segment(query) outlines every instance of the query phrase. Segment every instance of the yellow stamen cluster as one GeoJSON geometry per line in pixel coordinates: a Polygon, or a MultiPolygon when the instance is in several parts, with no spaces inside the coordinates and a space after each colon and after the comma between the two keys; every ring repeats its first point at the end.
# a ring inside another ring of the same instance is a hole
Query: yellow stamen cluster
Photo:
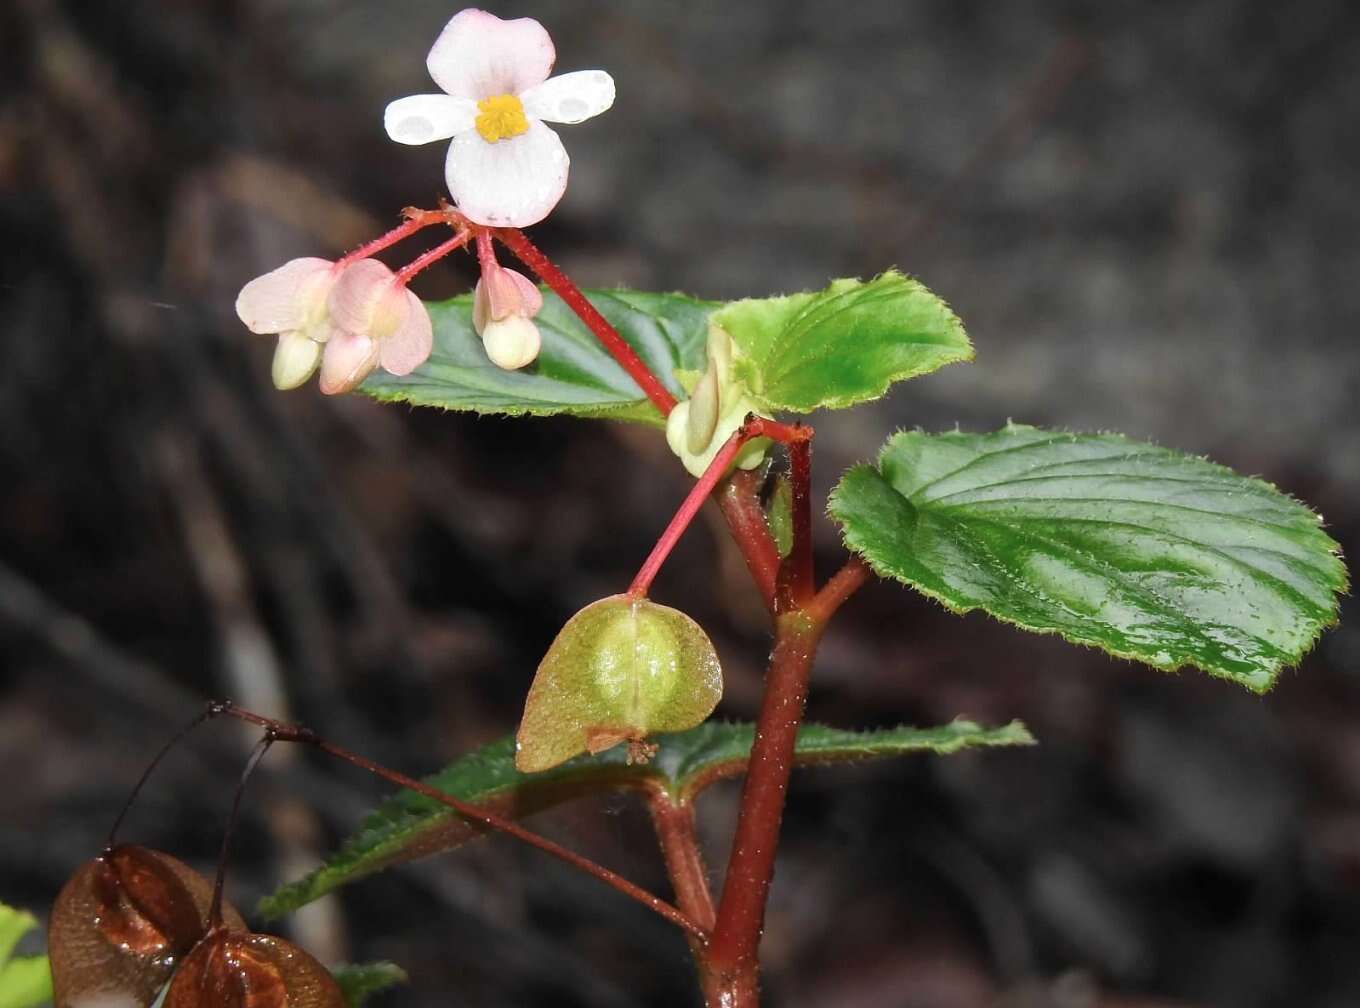
{"type": "Polygon", "coordinates": [[[521,100],[517,96],[510,94],[502,94],[478,101],[478,115],[475,122],[475,129],[486,142],[491,143],[521,135],[528,131],[529,125],[521,100]]]}

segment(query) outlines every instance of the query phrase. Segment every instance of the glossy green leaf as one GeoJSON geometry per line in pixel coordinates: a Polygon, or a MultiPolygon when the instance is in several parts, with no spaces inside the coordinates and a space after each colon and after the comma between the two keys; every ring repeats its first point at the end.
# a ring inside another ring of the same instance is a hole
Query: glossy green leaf
{"type": "Polygon", "coordinates": [[[1336,543],[1323,532],[1317,515],[1263,481],[1241,476],[1211,462],[1110,434],[1080,435],[1013,425],[991,434],[907,432],[892,437],[875,466],[861,465],[846,473],[832,495],[830,512],[844,527],[845,542],[883,576],[894,577],[959,612],[980,609],[1026,629],[1049,632],[1169,671],[1190,665],[1261,692],[1269,688],[1282,668],[1296,663],[1338,613],[1336,596],[1348,583],[1336,543]]]}
{"type": "Polygon", "coordinates": [[[733,302],[715,312],[712,320],[728,331],[739,352],[732,365],[737,376],[766,410],[806,412],[819,408],[843,408],[882,396],[893,382],[934,371],[945,364],[972,359],[973,350],[961,324],[947,304],[914,279],[890,270],[869,282],[841,278],[820,292],[733,302]]]}
{"type": "Polygon", "coordinates": [[[348,1008],[361,1008],[372,995],[408,982],[408,974],[400,967],[386,960],[362,964],[343,964],[332,967],[331,972],[344,995],[348,1008]]]}
{"type": "MultiPolygon", "coordinates": [[[[626,750],[617,747],[594,756],[582,756],[541,773],[523,775],[514,768],[514,738],[504,738],[462,758],[426,781],[448,794],[507,816],[523,817],[581,795],[612,789],[658,789],[677,798],[690,798],[715,781],[744,771],[753,736],[753,726],[710,721],[684,732],[654,737],[659,746],[655,758],[645,765],[626,765],[626,750]]],[[[372,813],[353,836],[321,867],[300,880],[283,887],[261,902],[261,912],[272,918],[294,910],[343,885],[392,865],[449,850],[485,833],[481,827],[471,825],[444,806],[409,792],[401,792],[372,813]]],[[[1019,722],[993,729],[965,721],[926,730],[907,727],[861,732],[805,724],[798,735],[796,763],[803,766],[888,758],[919,752],[950,753],[969,747],[1028,745],[1034,740],[1019,722]]]]}
{"type": "MultiPolygon", "coordinates": [[[[542,311],[536,318],[544,343],[537,362],[520,371],[505,371],[490,363],[472,326],[470,294],[427,305],[433,324],[435,345],[430,358],[412,374],[400,377],[376,370],[359,389],[380,400],[489,414],[541,416],[559,414],[629,420],[661,425],[664,419],[580,320],[554,295],[546,292],[542,311]]],[[[597,290],[585,292],[591,302],[635,350],[658,378],[677,396],[685,395],[675,375],[676,370],[703,370],[708,316],[718,304],[676,294],[597,290]]]]}
{"type": "Polygon", "coordinates": [[[51,970],[45,955],[16,957],[11,954],[21,938],[39,925],[31,914],[0,903],[0,1008],[32,1008],[50,1001],[52,997],[51,970]]]}

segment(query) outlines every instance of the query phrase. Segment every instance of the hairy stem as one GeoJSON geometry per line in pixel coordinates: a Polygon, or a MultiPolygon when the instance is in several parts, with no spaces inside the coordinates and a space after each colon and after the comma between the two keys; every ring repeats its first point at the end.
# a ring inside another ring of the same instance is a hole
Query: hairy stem
{"type": "Polygon", "coordinates": [[[811,600],[815,583],[811,528],[810,486],[811,478],[811,440],[814,432],[811,427],[795,425],[794,430],[800,435],[786,443],[790,462],[792,546],[789,556],[780,570],[777,588],[777,607],[779,611],[788,611],[805,606],[811,600]]]}
{"type": "Polygon", "coordinates": [[[806,701],[810,672],[823,625],[799,610],[776,616],[776,633],[742,796],[737,828],[712,937],[706,954],[706,969],[716,977],[709,1003],[729,1008],[754,1004],[759,968],[758,949],[772,879],[786,792],[791,772],[797,734],[806,701]]]}
{"type": "Polygon", "coordinates": [[[219,712],[268,729],[271,740],[309,744],[329,754],[452,809],[460,815],[487,828],[502,832],[543,851],[607,884],[680,927],[701,944],[707,940],[708,930],[676,907],[602,866],[558,844],[500,816],[452,797],[425,783],[390,769],[326,741],[309,729],[285,724],[224,702],[218,705],[219,712]]]}
{"type": "MultiPolygon", "coordinates": [[[[673,799],[660,788],[648,792],[648,807],[661,847],[668,874],[674,887],[676,902],[680,909],[702,927],[711,931],[715,917],[715,910],[704,863],[697,841],[694,807],[689,801],[673,799]]],[[[696,949],[696,955],[703,949],[700,944],[696,949]]]]}
{"type": "Polygon", "coordinates": [[[740,470],[733,473],[719,490],[718,502],[733,539],[741,552],[762,599],[769,610],[774,612],[776,582],[781,560],[760,500],[760,477],[757,472],[740,470]]]}
{"type": "MultiPolygon", "coordinates": [[[[631,596],[645,597],[654,578],[699,509],[725,475],[743,446],[752,439],[766,437],[794,446],[804,442],[811,436],[811,428],[788,425],[749,413],[739,428],[729,437],[691,489],[638,572],[628,591],[631,596]]],[[[806,544],[810,545],[810,537],[805,535],[806,544]]],[[[806,505],[806,493],[802,499],[806,505]]]]}
{"type": "Polygon", "coordinates": [[[471,232],[465,229],[460,231],[451,238],[422,254],[410,263],[397,271],[396,276],[397,282],[403,285],[407,284],[413,277],[440,259],[466,244],[471,236],[471,232]]]}
{"type": "Polygon", "coordinates": [[[839,607],[875,575],[867,562],[857,555],[853,555],[844,564],[821,588],[806,609],[812,617],[822,623],[827,622],[839,607]]]}
{"type": "Polygon", "coordinates": [[[604,347],[630,376],[663,416],[668,416],[676,403],[675,398],[632,348],[594,307],[570,279],[547,258],[519,229],[503,228],[495,231],[495,236],[561,298],[588,327],[604,347]]]}
{"type": "Polygon", "coordinates": [[[409,209],[405,212],[406,220],[395,228],[348,253],[338,261],[337,267],[346,265],[352,262],[369,257],[381,251],[426,227],[445,222],[445,218],[441,213],[409,209]]]}

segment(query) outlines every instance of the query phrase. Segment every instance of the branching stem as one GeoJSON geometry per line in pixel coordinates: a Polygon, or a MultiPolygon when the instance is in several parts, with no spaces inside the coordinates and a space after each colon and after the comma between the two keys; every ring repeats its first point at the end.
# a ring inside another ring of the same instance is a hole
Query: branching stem
{"type": "Polygon", "coordinates": [[[451,238],[420,255],[410,263],[396,272],[396,281],[404,286],[416,275],[440,259],[466,244],[472,236],[472,231],[465,229],[460,231],[451,238]]]}
{"type": "Polygon", "coordinates": [[[337,262],[337,269],[360,259],[368,258],[426,227],[447,222],[445,217],[442,213],[409,209],[403,212],[406,219],[397,227],[348,253],[337,262]]]}
{"type": "Polygon", "coordinates": [[[656,575],[699,509],[725,475],[744,445],[753,438],[766,437],[792,446],[807,442],[811,435],[811,429],[797,425],[788,425],[749,413],[741,426],[730,436],[691,489],[638,572],[627,592],[636,597],[645,597],[656,575]]]}
{"type": "Polygon", "coordinates": [[[425,783],[390,769],[327,741],[306,728],[282,723],[224,702],[218,706],[220,712],[266,729],[273,740],[307,744],[450,808],[465,818],[491,829],[502,832],[541,850],[611,886],[680,927],[701,944],[707,942],[708,930],[674,906],[606,868],[558,844],[498,815],[452,797],[425,783]]]}

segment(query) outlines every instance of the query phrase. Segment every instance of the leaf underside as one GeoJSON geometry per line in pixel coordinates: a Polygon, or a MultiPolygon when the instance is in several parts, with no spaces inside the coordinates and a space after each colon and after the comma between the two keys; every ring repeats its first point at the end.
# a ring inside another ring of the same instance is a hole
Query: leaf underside
{"type": "MultiPolygon", "coordinates": [[[[514,770],[514,738],[501,739],[461,758],[426,781],[445,793],[509,817],[520,818],[581,795],[608,789],[658,790],[676,799],[689,799],[714,781],[742,773],[753,738],[753,726],[709,721],[688,731],[652,737],[660,745],[655,759],[644,765],[626,765],[626,750],[620,746],[594,756],[582,756],[545,772],[526,775],[514,770]]],[[[455,848],[485,832],[434,801],[403,791],[374,811],[357,831],[321,868],[275,892],[261,902],[261,912],[271,919],[290,912],[343,885],[390,866],[455,848]]],[[[1019,722],[992,729],[962,720],[928,730],[908,727],[859,732],[814,725],[803,725],[798,735],[796,763],[803,766],[888,758],[918,752],[951,753],[969,747],[1028,745],[1034,740],[1019,722]]]]}
{"type": "Polygon", "coordinates": [[[858,465],[844,475],[831,497],[829,512],[843,526],[845,542],[880,574],[907,583],[959,613],[978,609],[1028,630],[1048,632],[1168,671],[1190,665],[1264,693],[1283,668],[1295,664],[1337,615],[1337,596],[1348,582],[1336,543],[1323,531],[1317,514],[1269,485],[1204,460],[1112,434],[1071,434],[1012,424],[992,434],[900,432],[887,442],[876,466],[858,465]]]}
{"type": "MultiPolygon", "coordinates": [[[[559,414],[628,420],[661,425],[664,419],[583,323],[552,292],[545,292],[543,308],[536,319],[544,342],[537,362],[520,371],[505,371],[491,364],[472,325],[471,294],[427,305],[434,329],[434,347],[430,358],[410,375],[400,377],[376,370],[359,389],[377,399],[487,414],[545,416],[559,414]]],[[[674,371],[704,369],[708,315],[719,305],[682,295],[616,290],[585,291],[589,300],[636,351],[649,368],[678,398],[684,395],[674,371]]]]}

